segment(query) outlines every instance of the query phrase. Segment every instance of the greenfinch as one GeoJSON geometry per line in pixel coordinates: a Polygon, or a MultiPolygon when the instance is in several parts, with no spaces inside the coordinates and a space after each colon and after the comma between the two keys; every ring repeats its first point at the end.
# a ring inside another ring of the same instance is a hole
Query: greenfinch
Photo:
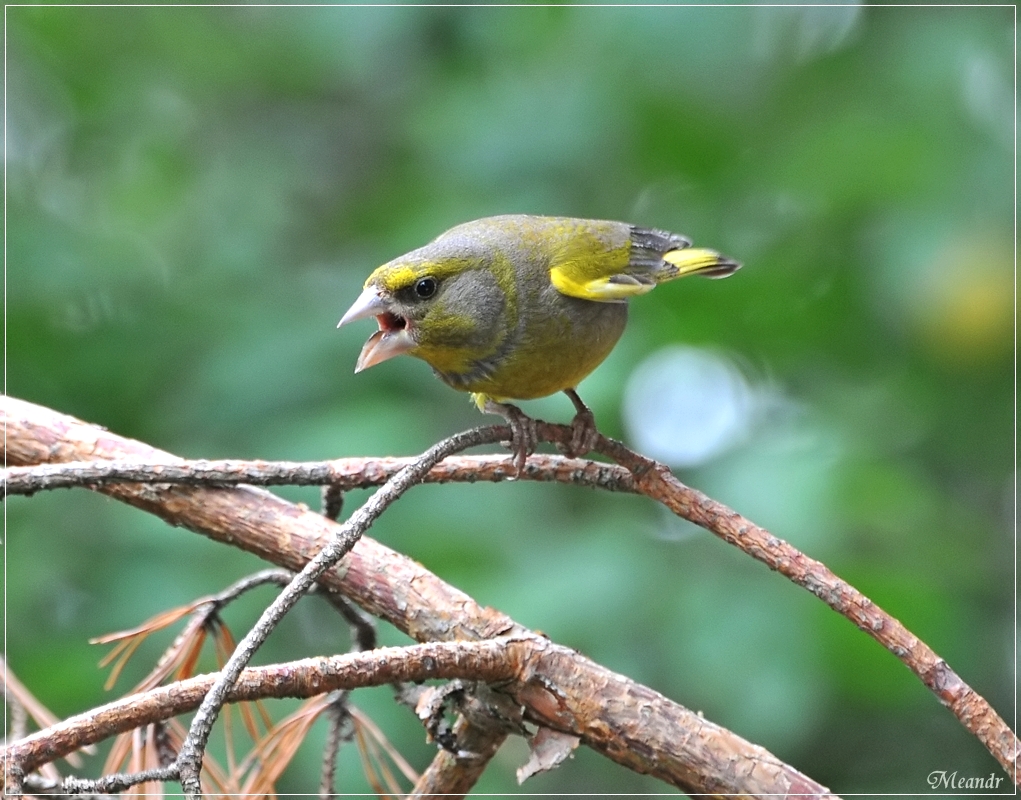
{"type": "Polygon", "coordinates": [[[591,449],[596,434],[593,416],[575,392],[577,385],[606,358],[624,331],[630,298],[649,292],[660,283],[691,274],[717,278],[729,276],[742,265],[712,250],[693,247],[685,236],[621,222],[509,214],[481,219],[453,227],[425,246],[390,261],[372,272],[358,297],[337,325],[374,316],[379,326],[364,345],[354,371],[359,372],[403,353],[425,360],[440,379],[455,389],[471,393],[480,410],[501,415],[510,423],[518,473],[535,444],[534,422],[506,400],[525,400],[565,391],[576,407],[569,452],[577,456],[591,449]]]}

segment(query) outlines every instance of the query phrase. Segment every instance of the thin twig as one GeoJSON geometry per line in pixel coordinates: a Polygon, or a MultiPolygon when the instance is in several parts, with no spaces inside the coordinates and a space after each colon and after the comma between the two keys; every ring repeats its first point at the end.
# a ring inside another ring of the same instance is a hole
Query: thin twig
{"type": "Polygon", "coordinates": [[[292,580],[263,613],[259,620],[239,643],[196,713],[178,756],[181,785],[190,800],[197,800],[201,795],[199,776],[201,762],[212,727],[230,689],[257,650],[283,617],[311,587],[319,576],[336,564],[352,547],[377,518],[410,487],[414,485],[437,463],[447,456],[470,447],[497,441],[492,428],[476,428],[447,438],[432,447],[390,479],[336,531],[334,535],[292,580]]]}
{"type": "Polygon", "coordinates": [[[85,793],[104,794],[118,793],[133,786],[148,782],[173,781],[177,779],[177,768],[172,765],[128,774],[117,774],[109,775],[94,780],[69,777],[63,780],[62,790],[69,794],[81,794],[85,793]]]}
{"type": "Polygon", "coordinates": [[[354,729],[347,707],[349,692],[339,690],[331,700],[330,707],[327,712],[328,726],[320,773],[319,797],[323,800],[330,800],[336,796],[335,785],[335,774],[340,746],[352,738],[354,729]]]}
{"type": "Polygon", "coordinates": [[[376,626],[374,618],[352,603],[340,593],[327,587],[318,586],[319,592],[324,598],[345,620],[349,626],[352,643],[351,650],[370,650],[376,648],[378,639],[376,626]]]}
{"type": "Polygon", "coordinates": [[[270,583],[284,588],[293,577],[293,573],[281,569],[269,568],[241,578],[219,592],[210,599],[216,604],[220,610],[247,592],[270,583]]]}
{"type": "MultiPolygon", "coordinates": [[[[110,794],[101,794],[85,792],[72,795],[64,790],[64,779],[50,779],[38,774],[32,774],[25,777],[23,789],[26,795],[30,797],[44,797],[56,800],[115,800],[116,795],[110,794]]],[[[8,792],[7,797],[16,797],[14,793],[8,792]]]]}
{"type": "MultiPolygon", "coordinates": [[[[133,460],[110,460],[69,462],[0,469],[0,494],[19,495],[64,488],[96,486],[115,483],[158,483],[224,487],[242,484],[261,486],[289,485],[334,487],[338,491],[369,488],[383,484],[401,469],[415,462],[416,458],[351,458],[314,462],[278,462],[223,460],[203,460],[156,463],[133,460]]],[[[630,472],[617,465],[539,454],[530,456],[520,477],[527,480],[572,483],[614,491],[635,492],[630,472]]],[[[467,482],[497,482],[516,477],[514,467],[505,456],[484,455],[447,458],[423,477],[425,483],[467,482]]],[[[331,507],[327,516],[334,519],[331,507]]]]}
{"type": "Polygon", "coordinates": [[[106,686],[111,689],[121,671],[141,641],[151,633],[176,622],[184,616],[190,616],[187,625],[164,651],[154,667],[135,688],[146,689],[156,686],[177,669],[179,677],[190,675],[207,632],[222,628],[220,614],[225,607],[243,594],[268,583],[285,586],[293,576],[291,572],[280,569],[265,569],[237,581],[216,594],[200,598],[182,607],[158,614],[135,628],[93,638],[89,641],[95,644],[120,643],[100,662],[102,666],[115,663],[106,686]]]}
{"type": "Polygon", "coordinates": [[[334,521],[338,520],[343,508],[344,500],[344,492],[341,486],[334,484],[329,484],[321,487],[321,497],[322,513],[325,517],[334,521]]]}

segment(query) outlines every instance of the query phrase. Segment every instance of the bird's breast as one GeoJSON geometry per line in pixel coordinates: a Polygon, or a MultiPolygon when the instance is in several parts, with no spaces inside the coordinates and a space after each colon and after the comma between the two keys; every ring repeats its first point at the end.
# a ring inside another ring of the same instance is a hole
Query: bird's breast
{"type": "Polygon", "coordinates": [[[626,303],[597,303],[558,295],[553,306],[543,305],[540,313],[527,313],[504,351],[493,358],[476,361],[473,369],[447,371],[433,364],[441,378],[450,385],[463,391],[478,392],[500,399],[530,399],[547,396],[569,388],[574,388],[606,358],[623,333],[627,318],[626,303]]]}

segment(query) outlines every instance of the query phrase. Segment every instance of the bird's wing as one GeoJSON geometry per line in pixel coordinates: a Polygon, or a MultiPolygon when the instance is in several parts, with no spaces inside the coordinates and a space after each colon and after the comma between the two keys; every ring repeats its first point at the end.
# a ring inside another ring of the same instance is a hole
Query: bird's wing
{"type": "Polygon", "coordinates": [[[552,284],[561,294],[598,302],[619,302],[647,292],[656,286],[656,282],[648,268],[632,271],[631,257],[634,249],[626,226],[621,225],[622,231],[597,231],[587,232],[575,231],[573,236],[562,238],[550,262],[549,273],[552,284]]]}
{"type": "Polygon", "coordinates": [[[603,277],[589,278],[574,265],[569,263],[550,269],[550,278],[555,288],[562,294],[588,300],[602,302],[617,302],[651,291],[656,285],[654,280],[632,276],[625,273],[616,273],[603,277]]]}
{"type": "Polygon", "coordinates": [[[660,230],[630,226],[624,239],[616,239],[594,231],[589,235],[576,233],[562,241],[550,263],[550,279],[554,287],[564,295],[600,302],[620,302],[651,291],[657,284],[693,274],[716,278],[732,274],[741,265],[713,250],[693,247],[686,237],[660,230]]]}

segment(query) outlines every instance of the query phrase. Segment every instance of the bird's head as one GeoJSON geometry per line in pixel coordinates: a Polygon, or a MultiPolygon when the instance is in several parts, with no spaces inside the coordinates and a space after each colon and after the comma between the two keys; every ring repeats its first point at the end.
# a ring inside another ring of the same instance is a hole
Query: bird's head
{"type": "Polygon", "coordinates": [[[431,252],[428,246],[379,267],[367,279],[362,292],[338,323],[338,328],[356,320],[375,317],[379,328],[364,345],[355,368],[359,372],[403,353],[421,358],[441,372],[460,372],[471,361],[489,350],[506,305],[506,292],[499,286],[487,256],[462,250],[443,253],[431,252]]]}

